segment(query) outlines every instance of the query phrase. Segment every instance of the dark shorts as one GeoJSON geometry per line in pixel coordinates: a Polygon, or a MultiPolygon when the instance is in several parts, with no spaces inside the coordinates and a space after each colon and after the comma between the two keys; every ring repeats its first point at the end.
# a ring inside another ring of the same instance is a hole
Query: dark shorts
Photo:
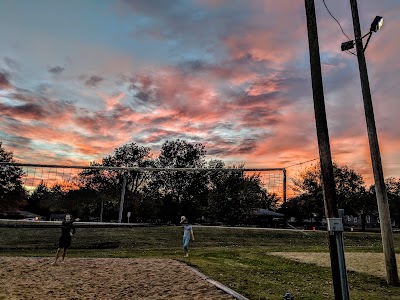
{"type": "Polygon", "coordinates": [[[57,247],[66,249],[70,247],[71,243],[71,237],[69,236],[61,236],[59,240],[59,246],[57,247]]]}

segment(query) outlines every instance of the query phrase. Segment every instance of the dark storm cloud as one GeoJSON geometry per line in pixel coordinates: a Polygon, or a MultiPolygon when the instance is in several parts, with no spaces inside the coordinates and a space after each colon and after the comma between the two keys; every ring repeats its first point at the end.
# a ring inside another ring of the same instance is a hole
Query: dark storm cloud
{"type": "Polygon", "coordinates": [[[248,92],[242,92],[236,93],[231,96],[233,100],[232,102],[234,105],[236,109],[244,108],[249,107],[249,108],[253,107],[266,106],[264,107],[272,106],[274,103],[277,104],[280,102],[279,96],[281,92],[275,91],[277,92],[266,93],[259,95],[254,95],[256,96],[251,95],[250,96],[248,92]]]}
{"type": "MultiPolygon", "coordinates": [[[[83,110],[84,111],[78,111],[73,117],[73,123],[77,125],[81,128],[88,132],[92,135],[98,136],[99,135],[104,136],[108,136],[110,132],[119,132],[119,133],[132,131],[132,127],[136,125],[133,121],[121,120],[123,118],[131,114],[132,114],[132,110],[127,107],[117,106],[114,110],[107,112],[105,111],[91,112],[83,110]]],[[[117,138],[115,134],[111,140],[115,140],[117,138]]]]}
{"type": "Polygon", "coordinates": [[[50,68],[49,67],[48,71],[53,74],[58,75],[62,73],[62,72],[66,69],[60,66],[55,66],[50,68]]]}
{"type": "Polygon", "coordinates": [[[19,136],[4,134],[0,133],[0,139],[4,139],[3,138],[7,140],[7,145],[13,148],[20,149],[24,151],[29,150],[35,150],[30,145],[33,139],[24,137],[19,136]]]}
{"type": "Polygon", "coordinates": [[[138,0],[121,0],[122,3],[126,4],[126,7],[130,8],[133,12],[145,14],[150,15],[166,14],[168,15],[176,11],[178,7],[183,7],[189,1],[181,0],[171,0],[167,1],[163,0],[144,0],[146,1],[141,0],[137,1],[138,0]]]}
{"type": "Polygon", "coordinates": [[[143,102],[149,102],[149,101],[151,98],[151,93],[142,91],[137,92],[134,96],[136,96],[134,97],[142,101],[143,102]]]}
{"type": "Polygon", "coordinates": [[[112,119],[101,113],[87,113],[87,114],[75,116],[74,119],[74,123],[78,125],[80,127],[92,133],[95,133],[100,131],[103,127],[103,126],[107,126],[109,128],[113,127],[112,126],[114,121],[110,120],[112,119]]]}
{"type": "Polygon", "coordinates": [[[151,143],[155,144],[159,144],[167,140],[178,139],[190,141],[195,142],[202,142],[201,138],[195,135],[176,131],[174,130],[168,130],[157,128],[150,128],[139,131],[139,133],[135,135],[135,140],[139,143],[146,144],[151,143]],[[137,137],[140,136],[140,138],[137,137]]]}
{"type": "Polygon", "coordinates": [[[152,37],[166,39],[185,41],[185,47],[190,47],[194,45],[200,45],[205,49],[211,49],[219,42],[220,38],[232,32],[241,32],[246,25],[248,20],[254,12],[251,5],[247,5],[245,1],[233,1],[221,8],[215,7],[211,9],[205,4],[182,0],[165,1],[161,0],[120,0],[125,11],[129,11],[134,14],[139,18],[147,19],[145,22],[138,23],[134,29],[133,35],[146,35],[152,37]]]}
{"type": "Polygon", "coordinates": [[[85,84],[88,86],[94,87],[98,85],[98,84],[104,80],[105,79],[101,77],[96,75],[94,75],[92,76],[85,81],[85,84]]]}
{"type": "Polygon", "coordinates": [[[159,87],[162,82],[161,78],[157,80],[145,74],[138,74],[130,78],[127,78],[127,82],[129,85],[127,89],[133,93],[132,96],[133,105],[137,105],[138,99],[141,103],[141,105],[152,104],[156,104],[160,102],[159,98],[163,96],[160,95],[159,87]]]}
{"type": "Polygon", "coordinates": [[[255,127],[261,128],[265,128],[266,126],[277,125],[280,123],[279,118],[280,113],[278,111],[264,107],[257,107],[249,111],[243,115],[241,118],[241,122],[246,125],[250,127],[257,128],[255,127]]]}
{"type": "Polygon", "coordinates": [[[207,155],[238,155],[250,153],[255,149],[257,145],[257,138],[245,138],[237,140],[238,139],[228,139],[230,138],[225,139],[217,136],[214,136],[206,141],[207,149],[207,155]]]}
{"type": "Polygon", "coordinates": [[[27,90],[21,90],[16,93],[10,93],[7,97],[11,100],[16,100],[17,104],[9,105],[3,104],[3,109],[13,115],[18,116],[23,119],[31,119],[50,122],[55,125],[61,122],[64,122],[70,118],[70,116],[76,112],[75,106],[69,101],[54,99],[50,99],[46,97],[39,96],[32,92],[27,90]],[[18,104],[23,101],[22,105],[18,104]]]}
{"type": "Polygon", "coordinates": [[[159,143],[170,138],[171,136],[176,137],[177,134],[178,133],[170,130],[165,130],[158,128],[148,128],[150,129],[145,129],[141,131],[136,135],[139,136],[143,136],[140,138],[136,138],[139,144],[140,143],[144,144],[153,143],[159,143]]]}
{"type": "Polygon", "coordinates": [[[96,114],[94,115],[76,116],[74,119],[74,123],[78,125],[80,127],[92,133],[100,131],[103,125],[104,117],[96,114]]]}
{"type": "MultiPolygon", "coordinates": [[[[143,24],[142,28],[137,28],[138,32],[143,29],[143,33],[147,31],[151,32],[150,28],[156,28],[163,29],[162,32],[166,33],[177,28],[177,24],[188,24],[189,20],[193,19],[193,16],[199,13],[188,0],[172,0],[168,1],[160,0],[121,0],[121,2],[126,11],[129,11],[139,16],[145,16],[149,18],[154,18],[153,23],[143,24]],[[160,27],[166,23],[172,27],[169,29],[160,27]]],[[[183,31],[188,29],[182,28],[183,31]]]]}
{"type": "Polygon", "coordinates": [[[20,117],[38,120],[42,119],[44,115],[44,111],[41,106],[40,106],[36,104],[27,104],[14,106],[10,106],[2,103],[0,103],[0,110],[3,114],[8,115],[14,117],[20,117]]]}
{"type": "Polygon", "coordinates": [[[130,90],[134,90],[139,88],[145,90],[149,90],[153,84],[153,78],[145,74],[136,74],[136,75],[130,78],[127,78],[127,80],[130,84],[129,88],[130,90]]]}
{"type": "Polygon", "coordinates": [[[176,118],[175,116],[166,116],[164,117],[156,117],[152,119],[151,120],[151,125],[155,126],[158,125],[166,124],[177,119],[176,118]]]}
{"type": "Polygon", "coordinates": [[[200,72],[204,70],[207,70],[209,66],[208,65],[206,61],[198,59],[194,59],[196,60],[189,60],[182,62],[177,65],[177,68],[181,70],[181,71],[185,73],[200,72]]]}
{"type": "Polygon", "coordinates": [[[3,89],[8,89],[12,87],[9,80],[9,76],[8,72],[5,71],[0,69],[0,90],[3,89]]]}
{"type": "Polygon", "coordinates": [[[240,141],[239,145],[235,148],[235,154],[244,154],[252,152],[256,147],[257,144],[255,140],[253,139],[245,139],[241,141],[240,141]]]}
{"type": "Polygon", "coordinates": [[[20,70],[20,65],[14,60],[8,57],[4,57],[3,59],[7,66],[11,69],[16,70],[20,70]]]}

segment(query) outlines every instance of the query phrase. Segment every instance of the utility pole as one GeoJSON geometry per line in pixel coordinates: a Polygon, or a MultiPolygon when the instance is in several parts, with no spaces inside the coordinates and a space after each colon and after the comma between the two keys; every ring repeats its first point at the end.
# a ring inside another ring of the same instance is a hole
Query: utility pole
{"type": "Polygon", "coordinates": [[[387,282],[389,285],[398,286],[400,285],[398,274],[395,254],[389,207],[380,154],[378,139],[377,135],[370,89],[366,62],[365,58],[358,13],[357,0],[350,0],[357,53],[361,83],[365,114],[368,134],[369,144],[371,155],[375,186],[379,215],[383,249],[386,266],[387,282]]]}
{"type": "Polygon", "coordinates": [[[328,223],[329,237],[329,243],[332,275],[335,299],[349,299],[349,294],[343,247],[343,236],[342,238],[343,225],[340,218],[338,218],[338,211],[336,201],[336,195],[332,161],[324,98],[320,57],[314,0],[305,0],[305,4],[307,19],[308,40],[309,44],[311,74],[315,116],[320,160],[325,212],[328,223]],[[331,225],[332,220],[336,221],[336,227],[331,225]]]}
{"type": "Polygon", "coordinates": [[[127,181],[127,175],[125,171],[123,174],[123,179],[121,193],[120,201],[119,212],[118,223],[120,223],[122,222],[123,212],[124,203],[125,197],[125,193],[127,181]]]}
{"type": "Polygon", "coordinates": [[[286,169],[283,169],[283,203],[285,206],[286,208],[287,196],[287,174],[286,169]]]}

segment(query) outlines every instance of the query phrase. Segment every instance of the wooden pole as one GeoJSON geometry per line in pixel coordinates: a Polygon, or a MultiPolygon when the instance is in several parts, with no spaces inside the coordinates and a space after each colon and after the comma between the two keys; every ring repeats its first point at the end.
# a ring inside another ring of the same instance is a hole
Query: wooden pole
{"type": "Polygon", "coordinates": [[[122,221],[123,214],[123,210],[125,194],[126,187],[127,181],[126,174],[124,171],[123,177],[123,181],[122,185],[120,201],[119,212],[118,223],[121,223],[122,221]]]}
{"type": "Polygon", "coordinates": [[[392,231],[390,214],[387,195],[382,166],[377,133],[376,130],[373,107],[366,62],[365,58],[361,32],[360,27],[358,9],[356,0],[350,0],[357,53],[364,107],[370,148],[377,200],[381,231],[383,250],[385,258],[387,278],[388,285],[400,286],[398,274],[392,231]]]}
{"type": "MultiPolygon", "coordinates": [[[[305,0],[305,4],[307,19],[307,24],[311,72],[314,106],[320,161],[325,210],[326,219],[338,217],[338,213],[336,201],[336,196],[335,185],[328,130],[324,98],[320,57],[319,48],[317,27],[314,0],[305,0]]],[[[329,234],[329,243],[332,275],[335,299],[349,299],[349,295],[347,283],[347,275],[345,267],[343,245],[341,232],[333,232],[329,234]]]]}
{"type": "Polygon", "coordinates": [[[283,202],[286,208],[287,196],[287,174],[286,169],[283,169],[283,202]]]}

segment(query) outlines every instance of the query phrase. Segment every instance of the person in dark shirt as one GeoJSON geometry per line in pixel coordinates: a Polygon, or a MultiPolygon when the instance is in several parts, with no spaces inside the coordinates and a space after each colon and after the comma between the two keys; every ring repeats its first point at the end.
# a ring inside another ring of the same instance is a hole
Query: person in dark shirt
{"type": "Polygon", "coordinates": [[[64,261],[67,249],[70,247],[72,238],[71,238],[74,233],[75,235],[75,228],[73,222],[72,217],[70,214],[66,214],[65,219],[62,223],[61,231],[62,233],[60,239],[59,237],[59,242],[58,249],[56,255],[55,261],[51,264],[56,264],[58,259],[62,252],[62,257],[61,262],[63,262],[64,261]]]}

